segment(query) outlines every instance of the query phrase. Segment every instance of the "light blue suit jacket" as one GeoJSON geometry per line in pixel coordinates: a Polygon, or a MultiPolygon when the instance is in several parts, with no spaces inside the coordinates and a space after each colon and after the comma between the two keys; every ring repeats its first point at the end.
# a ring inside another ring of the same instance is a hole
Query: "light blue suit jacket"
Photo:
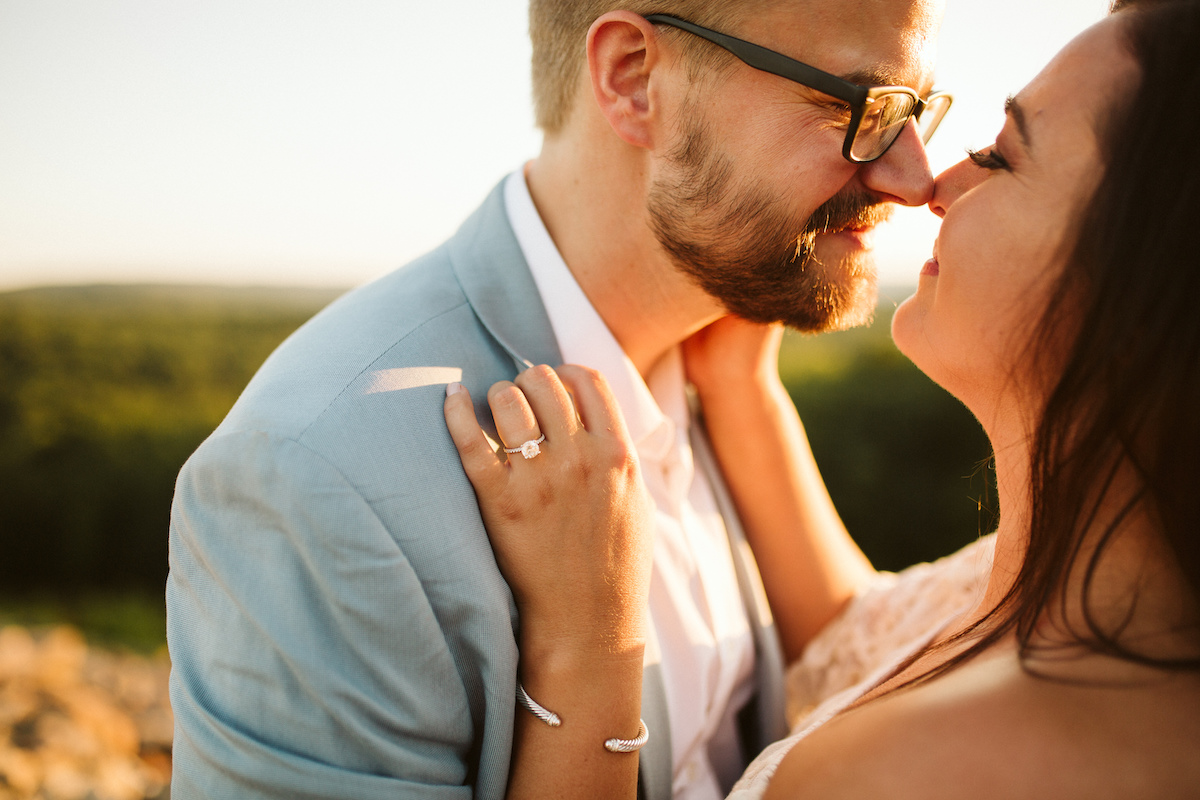
{"type": "MultiPolygon", "coordinates": [[[[480,420],[491,420],[484,401],[488,386],[536,363],[559,364],[558,347],[497,189],[447,244],[400,270],[341,298],[297,331],[268,359],[224,421],[180,473],[172,512],[167,597],[172,703],[176,719],[172,799],[215,798],[423,798],[503,798],[510,759],[517,673],[516,608],[494,561],[473,495],[441,416],[446,382],[461,379],[477,401],[480,420]]],[[[755,569],[704,440],[696,439],[698,463],[710,473],[725,509],[743,593],[756,633],[760,683],[752,736],[756,748],[783,734],[782,670],[777,641],[755,569]]],[[[651,641],[642,711],[653,736],[641,756],[641,794],[653,800],[670,798],[671,750],[663,686],[651,641]]]]}

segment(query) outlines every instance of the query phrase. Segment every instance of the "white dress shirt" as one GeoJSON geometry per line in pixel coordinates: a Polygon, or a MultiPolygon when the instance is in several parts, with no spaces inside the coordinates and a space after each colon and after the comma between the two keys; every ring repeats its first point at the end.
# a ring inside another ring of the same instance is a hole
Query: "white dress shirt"
{"type": "Polygon", "coordinates": [[[670,350],[643,380],[576,281],[546,229],[531,198],[522,169],[506,179],[505,198],[509,218],[549,316],[564,361],[596,369],[606,377],[621,408],[638,454],[645,482],[656,505],[656,535],[650,597],[651,620],[660,644],[673,750],[673,793],[676,800],[720,800],[745,767],[736,732],[735,716],[753,693],[754,643],[736,577],[726,531],[706,475],[694,469],[688,434],[689,418],[680,348],[670,350]]]}

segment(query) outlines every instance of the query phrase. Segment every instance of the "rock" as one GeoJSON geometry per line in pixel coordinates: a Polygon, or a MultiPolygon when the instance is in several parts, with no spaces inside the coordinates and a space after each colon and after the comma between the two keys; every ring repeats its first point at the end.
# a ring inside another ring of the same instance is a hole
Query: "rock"
{"type": "Polygon", "coordinates": [[[164,800],[169,796],[172,720],[168,695],[169,660],[164,656],[147,657],[90,649],[78,631],[63,626],[38,634],[10,625],[0,630],[0,800],[164,800]]]}

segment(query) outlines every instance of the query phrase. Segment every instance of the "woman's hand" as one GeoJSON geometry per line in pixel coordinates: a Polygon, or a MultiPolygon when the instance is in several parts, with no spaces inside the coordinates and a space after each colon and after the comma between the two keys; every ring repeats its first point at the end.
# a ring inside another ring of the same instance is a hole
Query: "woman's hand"
{"type": "Polygon", "coordinates": [[[766,387],[778,382],[778,362],[784,327],[778,324],[766,325],[750,322],[733,315],[722,318],[697,332],[683,342],[683,356],[687,376],[702,398],[733,397],[750,390],[766,387]]]}
{"type": "Polygon", "coordinates": [[[488,398],[504,448],[517,448],[544,435],[539,454],[527,459],[517,452],[504,459],[491,446],[477,422],[469,395],[459,384],[449,386],[444,408],[447,424],[477,498],[501,570],[512,589],[522,617],[522,647],[615,655],[639,653],[645,642],[652,545],[653,504],[641,480],[637,456],[606,380],[597,372],[577,366],[537,367],[528,369],[511,382],[500,382],[490,388],[488,398]]]}
{"type": "Polygon", "coordinates": [[[539,367],[525,371],[512,382],[497,383],[489,390],[488,401],[505,448],[514,449],[545,436],[532,458],[517,452],[505,459],[495,452],[477,422],[469,395],[460,384],[448,385],[444,410],[448,427],[476,493],[485,525],[501,570],[512,589],[521,615],[519,678],[526,692],[560,718],[553,727],[520,710],[516,719],[508,797],[528,799],[635,798],[637,791],[638,758],[635,753],[611,753],[602,744],[610,738],[634,738],[638,733],[652,553],[653,504],[641,480],[637,457],[618,407],[602,375],[582,366],[539,367]]]}

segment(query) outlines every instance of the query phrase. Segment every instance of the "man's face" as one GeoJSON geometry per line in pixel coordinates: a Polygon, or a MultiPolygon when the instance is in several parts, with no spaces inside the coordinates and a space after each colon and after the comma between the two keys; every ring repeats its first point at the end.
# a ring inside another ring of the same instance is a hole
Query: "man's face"
{"type": "MultiPolygon", "coordinates": [[[[875,267],[869,248],[872,228],[888,216],[891,201],[925,203],[931,184],[928,165],[915,133],[909,129],[880,161],[857,166],[841,158],[847,114],[843,103],[787,80],[736,62],[716,80],[701,80],[680,108],[674,141],[652,182],[647,202],[652,228],[677,267],[730,312],[758,322],[780,321],[804,331],[832,330],[856,325],[868,319],[875,303],[875,267]]],[[[938,0],[811,0],[780,4],[731,33],[857,82],[909,85],[925,95],[931,87],[933,38],[941,15],[938,0]]]]}

